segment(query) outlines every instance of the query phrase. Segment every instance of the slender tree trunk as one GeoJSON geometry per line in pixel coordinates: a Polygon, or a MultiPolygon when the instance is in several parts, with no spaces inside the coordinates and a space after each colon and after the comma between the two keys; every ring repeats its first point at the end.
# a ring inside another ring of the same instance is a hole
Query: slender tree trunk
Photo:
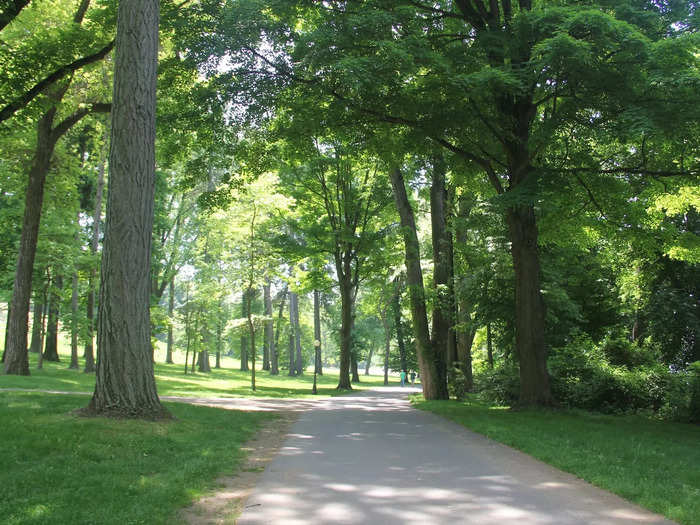
{"type": "Polygon", "coordinates": [[[320,306],[320,293],[318,290],[314,290],[313,294],[314,300],[314,346],[315,350],[314,355],[314,370],[316,374],[322,374],[321,355],[321,329],[320,306]]]}
{"type": "Polygon", "coordinates": [[[43,359],[47,361],[59,362],[60,358],[58,352],[58,323],[60,311],[60,293],[63,287],[63,280],[61,275],[56,275],[52,282],[49,307],[49,312],[47,326],[47,335],[44,350],[43,359]]]}
{"type": "Polygon", "coordinates": [[[79,369],[78,356],[78,288],[78,278],[77,269],[74,269],[72,276],[71,312],[71,360],[69,368],[72,369],[79,369]]]}
{"type": "MultiPolygon", "coordinates": [[[[255,328],[252,316],[252,304],[253,291],[251,287],[248,288],[248,305],[247,310],[248,314],[247,319],[251,342],[251,356],[252,360],[251,373],[251,387],[252,391],[256,391],[256,353],[255,328]]],[[[269,296],[269,289],[268,294],[269,296]]]]}
{"type": "Polygon", "coordinates": [[[8,326],[6,342],[5,374],[30,375],[27,350],[27,340],[29,308],[32,286],[33,269],[36,252],[46,177],[48,173],[56,139],[52,133],[52,127],[57,108],[53,107],[47,111],[38,123],[37,146],[25,194],[25,205],[17,265],[8,317],[8,326]]]}
{"type": "MultiPolygon", "coordinates": [[[[294,338],[293,329],[290,325],[289,342],[288,346],[289,360],[289,369],[288,376],[294,376],[296,371],[295,363],[294,359],[295,357],[294,338]]],[[[290,302],[290,310],[291,308],[291,300],[290,302]]]]}
{"type": "MultiPolygon", "coordinates": [[[[270,371],[270,349],[273,343],[273,330],[272,319],[264,321],[263,344],[263,355],[262,370],[270,371]]],[[[271,286],[269,282],[263,286],[264,313],[266,318],[271,318],[272,314],[272,304],[270,290],[271,286]]]]}
{"type": "Polygon", "coordinates": [[[392,309],[394,317],[394,322],[396,331],[397,343],[399,351],[400,367],[403,371],[407,372],[407,361],[406,348],[402,324],[401,306],[400,302],[401,292],[401,279],[397,276],[394,280],[394,284],[396,290],[392,300],[392,309]]]}
{"type": "Polygon", "coordinates": [[[494,365],[493,352],[492,339],[492,335],[491,324],[490,322],[486,324],[487,334],[487,360],[489,368],[493,369],[494,365]]]}
{"type": "Polygon", "coordinates": [[[296,375],[303,375],[304,371],[303,361],[301,349],[301,331],[299,317],[299,301],[298,294],[294,294],[294,300],[295,304],[294,311],[294,324],[295,346],[295,361],[296,375]]]}
{"type": "Polygon", "coordinates": [[[174,299],[175,295],[174,276],[170,280],[169,284],[168,301],[168,316],[169,320],[167,337],[166,358],[165,362],[168,364],[173,364],[173,347],[174,343],[173,330],[174,299]]]}
{"type": "Polygon", "coordinates": [[[364,375],[368,376],[370,373],[371,360],[373,356],[375,349],[373,343],[370,347],[370,349],[369,353],[365,366],[365,370],[364,375]]]}
{"type": "Polygon", "coordinates": [[[530,205],[510,208],[507,212],[507,220],[510,234],[512,258],[515,272],[516,344],[520,366],[520,394],[519,403],[523,405],[553,405],[546,362],[546,352],[544,336],[545,308],[541,292],[539,255],[538,250],[538,235],[534,207],[530,205]]]}
{"type": "Polygon", "coordinates": [[[150,266],[155,184],[155,123],[159,4],[158,0],[120,0],[118,8],[110,160],[110,172],[106,226],[101,271],[101,280],[98,319],[98,349],[99,355],[95,391],[86,413],[99,415],[118,415],[122,417],[157,418],[170,417],[158,398],[154,375],[150,333],[150,266]]]}
{"type": "Polygon", "coordinates": [[[407,279],[417,350],[418,363],[420,370],[424,396],[426,400],[449,399],[447,388],[446,375],[444,371],[444,354],[435,351],[432,347],[428,325],[427,314],[418,240],[413,211],[406,193],[403,177],[398,166],[393,166],[390,170],[390,174],[393,191],[402,226],[405,249],[405,260],[407,272],[407,279]]]}
{"type": "Polygon", "coordinates": [[[41,337],[44,306],[43,301],[42,303],[36,293],[34,301],[34,306],[30,352],[35,353],[40,353],[42,348],[42,337],[41,337]]]}
{"type": "MultiPolygon", "coordinates": [[[[84,373],[91,373],[95,372],[94,341],[95,319],[95,306],[96,288],[95,284],[96,278],[96,270],[93,266],[90,271],[88,284],[87,307],[87,340],[84,351],[85,363],[84,373]]],[[[91,243],[91,252],[94,256],[98,253],[100,227],[102,212],[102,206],[107,145],[108,138],[105,131],[104,145],[101,150],[97,181],[95,201],[95,207],[93,215],[93,227],[91,243]]]]}
{"type": "Polygon", "coordinates": [[[221,354],[223,343],[223,324],[220,319],[217,319],[216,332],[216,347],[215,366],[216,370],[221,368],[221,354]]]}
{"type": "Polygon", "coordinates": [[[283,317],[284,306],[287,295],[287,289],[286,285],[281,295],[278,313],[278,319],[273,342],[270,349],[271,359],[271,375],[279,375],[279,338],[283,317]]]}
{"type": "MultiPolygon", "coordinates": [[[[240,352],[240,371],[249,371],[248,359],[249,343],[249,335],[244,330],[240,338],[240,343],[241,347],[240,352]]],[[[248,318],[248,308],[249,304],[248,297],[249,290],[245,290],[242,296],[241,308],[242,318],[248,318]]]]}
{"type": "MultiPolygon", "coordinates": [[[[473,376],[472,355],[471,351],[475,334],[471,315],[472,311],[472,306],[466,291],[466,285],[468,266],[462,257],[463,263],[459,264],[458,254],[454,250],[453,255],[453,268],[458,268],[459,286],[455,279],[456,287],[457,319],[459,327],[457,331],[457,356],[460,368],[465,376],[467,390],[471,391],[473,387],[473,376]]],[[[456,245],[466,249],[468,234],[466,220],[471,212],[472,204],[466,197],[461,196],[458,203],[458,217],[455,230],[456,245]]]]}
{"type": "Polygon", "coordinates": [[[382,323],[384,330],[384,334],[385,338],[384,343],[384,384],[386,387],[389,383],[388,378],[390,353],[391,333],[390,325],[389,324],[386,313],[382,317],[382,323]]]}

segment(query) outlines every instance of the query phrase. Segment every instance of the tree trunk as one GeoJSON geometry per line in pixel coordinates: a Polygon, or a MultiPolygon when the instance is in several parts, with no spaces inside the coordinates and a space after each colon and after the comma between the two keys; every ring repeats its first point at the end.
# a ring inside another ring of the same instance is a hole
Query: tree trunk
{"type": "Polygon", "coordinates": [[[371,360],[375,349],[374,345],[371,345],[368,357],[366,361],[365,370],[364,375],[369,376],[370,372],[371,360]]]}
{"type": "Polygon", "coordinates": [[[88,414],[146,418],[150,419],[170,417],[158,398],[154,375],[150,334],[150,266],[155,184],[155,123],[158,40],[158,0],[120,0],[118,8],[110,160],[110,171],[106,225],[102,259],[97,341],[99,355],[95,389],[92,399],[86,410],[88,414]]]}
{"type": "Polygon", "coordinates": [[[301,347],[301,333],[299,317],[299,301],[298,294],[293,294],[295,306],[294,309],[294,324],[295,346],[295,361],[296,375],[303,375],[304,369],[301,347]]]}
{"type": "Polygon", "coordinates": [[[173,347],[174,343],[173,332],[173,321],[175,289],[174,284],[174,275],[170,280],[169,284],[168,303],[168,316],[169,320],[167,338],[166,357],[165,364],[173,364],[173,347]]]}
{"type": "MultiPolygon", "coordinates": [[[[465,376],[467,391],[473,390],[473,368],[471,351],[475,334],[475,329],[472,325],[472,305],[465,290],[468,270],[470,270],[465,261],[459,265],[457,252],[453,249],[453,268],[457,268],[456,272],[459,276],[461,286],[456,286],[457,319],[459,327],[457,331],[457,355],[459,366],[465,376]]],[[[459,200],[458,218],[455,229],[456,245],[465,248],[468,238],[468,233],[466,221],[471,211],[472,203],[462,195],[459,200]]]]}
{"type": "Polygon", "coordinates": [[[359,383],[360,381],[359,373],[358,368],[358,363],[356,355],[353,352],[351,355],[351,364],[352,382],[355,383],[359,383]]]}
{"type": "MultiPolygon", "coordinates": [[[[95,362],[93,342],[94,340],[95,318],[95,298],[96,294],[95,290],[96,270],[92,266],[90,273],[88,284],[87,309],[87,340],[84,351],[85,363],[84,373],[91,373],[95,372],[95,362]]],[[[91,243],[91,252],[94,256],[98,253],[100,227],[102,211],[102,204],[104,185],[104,177],[106,160],[106,156],[107,136],[101,151],[96,190],[95,205],[93,216],[93,229],[91,243]]]]}
{"type": "Polygon", "coordinates": [[[8,315],[8,326],[6,343],[5,374],[30,375],[27,348],[27,339],[30,297],[32,288],[33,267],[36,253],[46,177],[50,166],[50,162],[55,146],[55,139],[52,133],[52,127],[57,108],[53,107],[47,111],[39,121],[35,155],[30,172],[25,194],[25,205],[16,272],[13,287],[13,292],[8,315]]]}
{"type": "Polygon", "coordinates": [[[71,369],[79,369],[78,356],[78,278],[77,269],[74,269],[72,276],[71,312],[71,361],[69,367],[71,369]]]}
{"type": "MultiPolygon", "coordinates": [[[[264,326],[263,339],[264,337],[263,346],[263,355],[262,370],[270,371],[270,349],[273,343],[273,330],[272,319],[265,321],[264,326]]],[[[271,286],[269,282],[263,286],[264,313],[266,318],[271,318],[272,314],[272,303],[270,291],[271,286]]]]}
{"type": "MultiPolygon", "coordinates": [[[[248,360],[249,337],[245,330],[241,333],[240,343],[241,341],[240,356],[240,371],[249,371],[248,360]]],[[[248,313],[249,302],[247,296],[250,290],[245,290],[242,296],[241,310],[242,318],[248,318],[249,311],[248,313]]]]}
{"type": "Polygon", "coordinates": [[[438,360],[436,364],[438,376],[447,376],[447,368],[453,365],[454,358],[448,352],[449,346],[450,332],[453,322],[451,317],[453,303],[451,261],[452,257],[450,239],[451,235],[447,228],[446,214],[447,200],[447,194],[445,178],[446,174],[446,167],[442,156],[434,154],[430,204],[431,210],[432,241],[434,273],[433,275],[434,301],[432,319],[432,348],[438,360]]]}
{"type": "MultiPolygon", "coordinates": [[[[223,344],[223,323],[220,317],[217,318],[216,333],[216,345],[215,366],[216,370],[221,368],[221,355],[223,344]]],[[[220,310],[219,316],[221,312],[220,310]]]]}
{"type": "Polygon", "coordinates": [[[407,372],[407,361],[406,348],[402,324],[401,307],[400,301],[401,293],[401,280],[398,276],[394,279],[394,283],[396,290],[392,300],[392,307],[396,332],[397,342],[399,352],[400,366],[401,370],[407,372]]]}
{"type": "Polygon", "coordinates": [[[487,361],[490,369],[493,369],[494,365],[493,352],[492,339],[492,335],[491,324],[490,322],[486,324],[487,334],[487,361]]]}
{"type": "Polygon", "coordinates": [[[49,305],[47,327],[47,335],[45,343],[43,358],[45,361],[59,362],[60,358],[58,352],[58,323],[60,311],[60,293],[63,287],[63,280],[61,275],[57,275],[52,282],[49,305]]]}
{"type": "MultiPolygon", "coordinates": [[[[290,327],[289,340],[288,348],[289,358],[289,369],[288,376],[294,376],[296,372],[295,361],[295,356],[294,339],[293,328],[290,327]]],[[[291,308],[291,299],[290,301],[290,310],[291,308]]]]}
{"type": "Polygon", "coordinates": [[[398,166],[393,166],[390,170],[390,174],[394,196],[401,221],[402,230],[405,248],[405,261],[407,273],[407,279],[417,351],[418,362],[420,370],[423,393],[426,400],[449,399],[447,388],[446,376],[444,372],[444,354],[435,351],[432,347],[428,325],[418,239],[413,211],[407,196],[402,174],[398,166]]]}
{"type": "Polygon", "coordinates": [[[204,373],[210,373],[211,369],[209,356],[209,352],[207,350],[203,350],[199,353],[198,362],[198,368],[199,372],[204,373]]]}
{"type": "Polygon", "coordinates": [[[544,337],[545,307],[541,292],[538,246],[538,233],[533,205],[508,208],[507,215],[511,244],[511,250],[515,274],[516,344],[520,366],[520,393],[519,404],[524,405],[553,405],[546,362],[546,353],[544,337]]]}
{"type": "Polygon", "coordinates": [[[29,351],[33,353],[37,353],[41,352],[42,346],[42,338],[41,333],[43,328],[42,324],[43,320],[44,303],[39,299],[38,294],[35,295],[34,306],[31,342],[29,351]]]}
{"type": "Polygon", "coordinates": [[[287,294],[287,289],[286,285],[281,295],[278,313],[278,319],[273,341],[270,348],[271,360],[271,375],[279,375],[279,338],[283,317],[284,306],[287,294]]]}
{"type": "Polygon", "coordinates": [[[252,391],[256,391],[256,378],[255,374],[256,360],[256,353],[255,328],[252,316],[252,304],[253,290],[249,286],[248,293],[248,308],[247,306],[248,315],[247,319],[251,342],[251,356],[252,360],[251,373],[251,387],[252,391]]]}
{"type": "Polygon", "coordinates": [[[321,331],[320,308],[320,293],[318,290],[314,290],[313,294],[314,300],[314,346],[315,350],[314,355],[314,371],[318,374],[322,374],[321,353],[321,331]]]}
{"type": "Polygon", "coordinates": [[[350,375],[352,348],[353,323],[354,319],[353,310],[352,284],[349,282],[349,276],[345,276],[345,280],[339,275],[340,282],[341,302],[340,356],[340,368],[339,383],[336,389],[351,389],[350,375]]]}
{"type": "Polygon", "coordinates": [[[389,383],[388,379],[389,363],[390,353],[391,331],[388,320],[386,315],[382,315],[382,323],[384,330],[385,341],[384,342],[385,346],[384,351],[384,384],[386,387],[389,383]]]}

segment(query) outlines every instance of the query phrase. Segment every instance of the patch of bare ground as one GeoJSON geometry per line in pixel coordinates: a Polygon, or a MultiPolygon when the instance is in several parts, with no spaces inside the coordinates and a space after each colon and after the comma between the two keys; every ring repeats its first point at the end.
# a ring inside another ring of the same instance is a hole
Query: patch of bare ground
{"type": "Polygon", "coordinates": [[[181,518],[190,525],[235,524],[236,520],[245,507],[245,501],[255,486],[266,465],[271,461],[285,440],[291,426],[299,416],[299,412],[294,411],[277,412],[278,417],[270,419],[262,426],[253,439],[246,443],[242,449],[248,454],[237,474],[217,479],[218,489],[181,511],[181,518]]]}

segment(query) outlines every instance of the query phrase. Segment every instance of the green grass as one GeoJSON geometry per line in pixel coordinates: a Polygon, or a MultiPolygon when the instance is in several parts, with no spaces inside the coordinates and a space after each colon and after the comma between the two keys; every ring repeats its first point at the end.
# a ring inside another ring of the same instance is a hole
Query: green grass
{"type": "Polygon", "coordinates": [[[512,411],[502,407],[490,407],[474,399],[463,402],[449,401],[424,401],[419,395],[412,398],[415,407],[444,416],[470,429],[521,451],[682,524],[693,525],[700,524],[700,426],[657,421],[639,416],[612,416],[576,411],[548,411],[528,410],[512,411]]]}
{"type": "Polygon", "coordinates": [[[243,456],[240,446],[253,435],[262,421],[273,416],[263,413],[250,413],[172,403],[165,404],[177,419],[170,422],[151,422],[76,417],[71,411],[86,404],[86,397],[73,395],[55,396],[40,393],[0,392],[0,427],[2,431],[3,462],[0,471],[0,524],[142,524],[177,523],[177,510],[187,505],[212,486],[218,474],[234,472],[243,456]]]}
{"type": "MultiPolygon", "coordinates": [[[[251,397],[295,398],[333,396],[344,393],[336,390],[338,379],[338,372],[328,371],[317,378],[318,396],[313,396],[311,392],[314,373],[308,372],[300,377],[289,377],[283,369],[278,376],[271,376],[267,371],[256,369],[256,392],[250,389],[250,372],[240,372],[240,361],[226,357],[222,358],[222,369],[213,369],[211,373],[184,374],[184,354],[178,352],[174,355],[177,364],[168,365],[164,364],[164,352],[160,348],[156,354],[155,372],[158,392],[162,396],[193,397],[251,397]]],[[[57,363],[44,361],[42,371],[36,368],[36,354],[30,354],[30,377],[0,375],[0,388],[10,388],[65,391],[70,392],[92,392],[94,388],[95,375],[82,373],[84,365],[81,357],[79,370],[69,370],[70,357],[66,352],[66,348],[63,344],[60,349],[61,362],[57,363]]],[[[383,376],[361,376],[361,384],[353,384],[353,389],[358,390],[383,385],[383,376]]],[[[390,381],[399,384],[398,378],[391,376],[390,381]]],[[[214,366],[214,357],[210,361],[214,366]]]]}

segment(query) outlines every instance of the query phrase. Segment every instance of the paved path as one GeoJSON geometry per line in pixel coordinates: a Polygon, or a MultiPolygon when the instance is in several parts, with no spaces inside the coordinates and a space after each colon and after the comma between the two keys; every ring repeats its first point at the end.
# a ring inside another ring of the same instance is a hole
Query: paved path
{"type": "Polygon", "coordinates": [[[482,525],[529,524],[565,524],[671,523],[621,499],[505,446],[496,443],[432,414],[411,408],[406,398],[407,389],[385,388],[350,396],[316,401],[313,408],[302,412],[276,458],[268,465],[237,523],[241,525],[374,524],[428,525],[473,523],[482,525]]]}

